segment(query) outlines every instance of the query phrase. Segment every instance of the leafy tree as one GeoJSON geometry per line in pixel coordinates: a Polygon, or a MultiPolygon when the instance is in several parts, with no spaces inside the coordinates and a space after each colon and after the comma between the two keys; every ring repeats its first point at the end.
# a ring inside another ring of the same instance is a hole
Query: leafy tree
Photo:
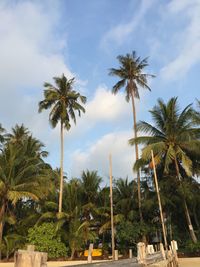
{"type": "Polygon", "coordinates": [[[76,111],[80,117],[81,112],[86,112],[84,108],[81,104],[86,104],[86,97],[77,92],[73,88],[74,78],[68,80],[63,74],[61,77],[55,77],[53,78],[55,82],[56,86],[49,83],[45,83],[44,86],[46,88],[44,91],[44,100],[39,102],[39,112],[43,111],[42,110],[51,108],[49,116],[49,120],[53,128],[57,126],[58,122],[60,122],[61,140],[61,151],[60,174],[60,185],[59,206],[59,212],[63,211],[62,210],[63,186],[63,165],[64,143],[63,128],[69,130],[71,126],[71,119],[76,124],[76,111]]]}
{"type": "MultiPolygon", "coordinates": [[[[116,76],[120,79],[113,87],[112,91],[115,95],[121,90],[119,89],[125,88],[126,98],[127,102],[132,101],[133,116],[134,126],[134,135],[137,139],[137,130],[136,123],[137,121],[136,117],[135,98],[140,99],[139,92],[139,88],[151,90],[148,84],[148,77],[154,77],[154,75],[148,74],[143,72],[148,65],[148,58],[141,59],[141,58],[137,56],[135,51],[133,51],[132,54],[120,55],[117,58],[120,64],[119,68],[111,68],[109,71],[109,75],[116,76]]],[[[138,169],[137,173],[138,189],[138,200],[140,219],[142,222],[141,200],[140,183],[140,174],[138,169]]],[[[139,160],[138,146],[135,142],[135,146],[136,160],[139,160]]]]}
{"type": "Polygon", "coordinates": [[[33,226],[35,227],[29,229],[28,234],[28,242],[36,246],[36,250],[43,252],[47,252],[50,259],[53,259],[61,257],[66,257],[67,255],[67,249],[65,245],[61,240],[61,238],[57,231],[55,225],[52,223],[44,223],[39,226],[33,226]]]}
{"type": "Polygon", "coordinates": [[[177,102],[177,98],[171,98],[166,105],[161,99],[158,100],[158,104],[150,111],[154,124],[152,125],[146,122],[142,121],[138,124],[138,130],[145,133],[145,136],[141,136],[130,140],[130,145],[139,144],[144,144],[145,146],[142,151],[141,159],[135,165],[136,169],[148,162],[151,161],[151,150],[154,151],[156,165],[163,164],[164,166],[164,173],[169,173],[171,166],[175,168],[177,180],[178,180],[183,199],[183,204],[189,231],[193,242],[196,243],[197,239],[193,228],[186,200],[183,184],[183,178],[181,173],[185,173],[188,177],[192,176],[193,166],[191,158],[194,153],[199,155],[200,147],[200,140],[198,140],[200,129],[193,126],[192,119],[192,112],[191,105],[187,106],[184,110],[180,112],[177,102]]]}
{"type": "Polygon", "coordinates": [[[144,224],[139,223],[135,222],[134,223],[126,220],[121,220],[116,227],[116,240],[119,248],[123,253],[127,253],[127,248],[131,248],[136,249],[136,245],[141,238],[142,236],[142,234],[146,234],[147,232],[147,230],[144,224]]]}

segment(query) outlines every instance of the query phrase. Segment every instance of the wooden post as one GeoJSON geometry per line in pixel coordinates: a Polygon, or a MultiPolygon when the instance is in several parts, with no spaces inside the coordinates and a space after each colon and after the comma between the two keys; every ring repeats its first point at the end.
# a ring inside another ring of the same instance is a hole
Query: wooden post
{"type": "Polygon", "coordinates": [[[166,256],[164,248],[162,243],[160,243],[160,251],[164,260],[166,260],[166,256]]]}
{"type": "Polygon", "coordinates": [[[35,251],[35,245],[27,245],[27,251],[35,251]]]}
{"type": "Polygon", "coordinates": [[[178,264],[178,260],[177,251],[178,250],[177,241],[173,240],[172,239],[171,244],[172,252],[175,260],[176,266],[178,264]]]}
{"type": "Polygon", "coordinates": [[[166,232],[163,216],[162,207],[161,203],[160,194],[158,186],[157,175],[155,165],[153,150],[151,150],[152,162],[153,165],[155,185],[158,199],[160,214],[161,221],[163,233],[165,247],[166,251],[168,251],[168,247],[167,243],[166,232]]]}
{"type": "Polygon", "coordinates": [[[129,257],[131,260],[132,256],[132,249],[129,249],[129,257]]]}
{"type": "Polygon", "coordinates": [[[114,250],[114,259],[115,261],[118,260],[118,250],[114,250]]]}
{"type": "Polygon", "coordinates": [[[47,267],[47,253],[40,252],[34,251],[23,250],[19,250],[15,253],[14,258],[14,267],[47,267]]]}
{"type": "Polygon", "coordinates": [[[146,265],[146,253],[145,244],[143,242],[139,242],[137,245],[137,259],[139,264],[144,264],[145,267],[146,265]]]}
{"type": "Polygon", "coordinates": [[[88,258],[87,262],[90,263],[92,263],[92,254],[93,248],[93,244],[92,242],[89,246],[88,253],[88,258]]]}
{"type": "Polygon", "coordinates": [[[110,177],[110,201],[111,217],[111,231],[112,247],[112,260],[115,260],[115,249],[114,234],[114,227],[113,212],[113,198],[112,183],[112,156],[110,153],[109,157],[109,161],[110,177]]]}

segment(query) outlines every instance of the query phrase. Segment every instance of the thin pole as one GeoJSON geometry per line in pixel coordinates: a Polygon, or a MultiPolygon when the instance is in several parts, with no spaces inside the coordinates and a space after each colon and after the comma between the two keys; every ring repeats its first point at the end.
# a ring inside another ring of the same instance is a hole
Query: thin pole
{"type": "Polygon", "coordinates": [[[115,255],[114,251],[115,249],[114,234],[114,227],[113,212],[113,198],[112,183],[112,156],[110,153],[109,158],[109,162],[110,178],[110,201],[111,217],[111,231],[112,247],[112,259],[115,260],[115,255]]]}
{"type": "Polygon", "coordinates": [[[62,212],[62,208],[63,196],[63,166],[64,150],[64,140],[63,127],[63,123],[61,120],[61,137],[60,135],[61,139],[61,152],[60,167],[60,185],[59,200],[59,213],[62,212]]]}
{"type": "Polygon", "coordinates": [[[160,196],[158,185],[157,176],[155,165],[153,150],[151,150],[152,161],[153,165],[154,174],[156,190],[158,199],[160,214],[161,221],[163,233],[165,247],[166,249],[167,252],[168,250],[167,243],[166,232],[163,216],[161,201],[160,196]]]}

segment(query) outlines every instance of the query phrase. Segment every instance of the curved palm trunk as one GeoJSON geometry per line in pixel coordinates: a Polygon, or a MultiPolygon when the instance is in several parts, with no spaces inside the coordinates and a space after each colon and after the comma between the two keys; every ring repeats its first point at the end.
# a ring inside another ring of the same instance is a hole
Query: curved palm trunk
{"type": "MultiPolygon", "coordinates": [[[[141,205],[141,195],[140,178],[140,173],[138,169],[137,173],[137,177],[138,191],[138,206],[139,210],[140,222],[144,221],[143,220],[141,205]]],[[[136,139],[137,137],[137,131],[136,122],[137,124],[136,115],[135,102],[134,97],[134,93],[132,89],[131,91],[132,105],[133,113],[134,129],[134,134],[136,139]]],[[[138,146],[135,142],[135,148],[136,160],[140,159],[139,158],[138,146]]]]}
{"type": "Polygon", "coordinates": [[[59,200],[59,212],[62,212],[62,207],[63,191],[63,166],[64,150],[64,143],[63,128],[63,124],[61,120],[61,152],[60,167],[60,185],[59,200]]]}
{"type": "Polygon", "coordinates": [[[0,262],[1,260],[2,255],[1,250],[1,248],[3,235],[3,231],[4,225],[3,218],[5,213],[6,205],[5,201],[4,200],[0,211],[0,262]]]}
{"type": "Polygon", "coordinates": [[[188,208],[185,197],[185,195],[182,184],[179,168],[176,156],[175,159],[175,165],[176,169],[177,177],[180,183],[182,189],[183,195],[184,213],[185,211],[186,220],[188,225],[189,231],[191,238],[194,243],[197,243],[197,238],[194,231],[190,216],[188,208]]]}

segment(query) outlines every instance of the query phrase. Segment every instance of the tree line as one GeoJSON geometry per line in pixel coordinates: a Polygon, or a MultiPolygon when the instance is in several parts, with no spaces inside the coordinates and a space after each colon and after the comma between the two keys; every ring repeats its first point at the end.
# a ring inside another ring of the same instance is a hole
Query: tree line
{"type": "MultiPolygon", "coordinates": [[[[102,179],[95,170],[83,170],[81,177],[70,178],[66,176],[63,168],[64,156],[64,130],[70,130],[72,122],[76,123],[76,117],[85,112],[86,97],[82,95],[74,89],[75,78],[69,79],[64,75],[54,78],[54,84],[44,83],[44,99],[39,102],[39,113],[45,109],[50,109],[49,120],[52,127],[60,126],[60,165],[59,169],[54,169],[44,161],[48,154],[43,143],[32,135],[25,126],[16,124],[9,134],[1,125],[0,132],[0,257],[8,258],[12,256],[15,250],[23,247],[28,243],[36,244],[37,249],[48,252],[51,258],[56,258],[70,256],[77,256],[86,248],[89,241],[101,243],[103,248],[104,254],[109,253],[111,240],[110,221],[109,187],[102,184],[102,179]]],[[[172,97],[167,103],[160,98],[150,112],[152,118],[151,123],[144,121],[137,122],[135,104],[135,98],[139,98],[139,89],[150,89],[148,79],[156,76],[145,73],[145,69],[148,65],[148,58],[142,59],[135,52],[122,56],[118,56],[119,67],[110,69],[108,74],[119,77],[119,81],[112,87],[114,95],[124,88],[126,100],[132,102],[133,112],[134,137],[128,143],[134,147],[136,155],[136,162],[130,162],[138,179],[129,179],[125,177],[115,177],[113,187],[115,238],[116,246],[125,254],[131,246],[135,250],[136,243],[141,240],[156,243],[162,240],[158,206],[154,186],[151,153],[153,149],[157,169],[168,240],[177,239],[181,247],[190,250],[199,249],[200,220],[200,190],[198,179],[200,168],[200,102],[196,99],[196,107],[190,104],[182,110],[179,106],[177,97],[172,97]],[[142,144],[141,154],[137,147],[142,144]]]]}

